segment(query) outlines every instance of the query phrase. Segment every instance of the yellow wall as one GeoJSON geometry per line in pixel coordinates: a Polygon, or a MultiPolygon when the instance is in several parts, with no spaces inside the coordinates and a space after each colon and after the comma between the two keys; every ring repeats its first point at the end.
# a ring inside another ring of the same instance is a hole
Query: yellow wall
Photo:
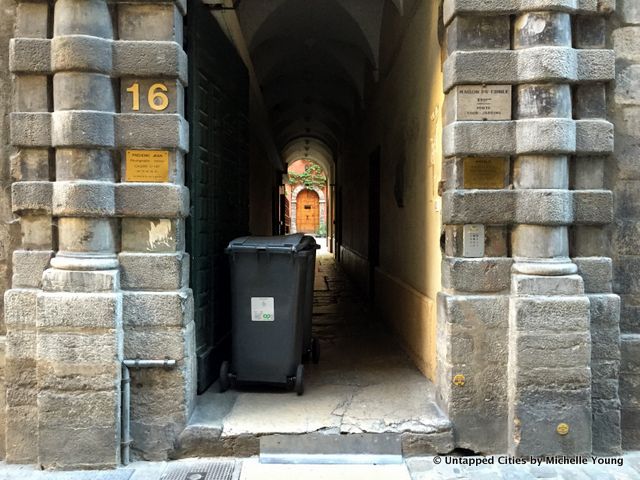
{"type": "Polygon", "coordinates": [[[380,81],[375,89],[373,104],[366,116],[368,122],[362,139],[367,139],[360,158],[343,158],[343,189],[350,193],[344,200],[345,215],[343,245],[367,256],[367,215],[360,206],[367,203],[367,175],[353,178],[355,172],[368,170],[368,154],[381,145],[381,227],[380,266],[376,274],[376,303],[397,332],[403,344],[418,366],[429,378],[435,378],[436,346],[435,300],[440,287],[440,233],[441,225],[440,200],[436,192],[441,175],[442,106],[444,101],[442,88],[441,52],[438,36],[438,2],[424,0],[416,2],[415,10],[400,17],[387,1],[382,38],[380,81]],[[394,190],[399,169],[398,164],[404,161],[403,207],[397,206],[394,190]],[[348,165],[354,159],[359,166],[348,165]]]}

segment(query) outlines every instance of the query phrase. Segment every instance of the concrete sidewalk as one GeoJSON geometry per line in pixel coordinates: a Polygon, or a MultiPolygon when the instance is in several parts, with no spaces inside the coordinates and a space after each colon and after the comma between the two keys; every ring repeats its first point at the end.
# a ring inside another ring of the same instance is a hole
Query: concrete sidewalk
{"type": "Polygon", "coordinates": [[[608,459],[601,457],[595,462],[589,457],[586,465],[499,465],[508,461],[506,457],[422,457],[409,459],[402,465],[261,465],[257,457],[242,459],[218,458],[187,459],[170,462],[136,462],[116,470],[104,471],[47,472],[38,470],[31,466],[19,466],[0,463],[0,480],[447,480],[451,479],[478,480],[531,480],[540,479],[573,480],[640,480],[640,452],[632,452],[620,457],[608,459]],[[473,459],[493,460],[494,464],[472,466],[473,459]],[[608,460],[615,463],[609,465],[597,464],[608,460]],[[455,462],[464,464],[451,464],[455,462]]]}

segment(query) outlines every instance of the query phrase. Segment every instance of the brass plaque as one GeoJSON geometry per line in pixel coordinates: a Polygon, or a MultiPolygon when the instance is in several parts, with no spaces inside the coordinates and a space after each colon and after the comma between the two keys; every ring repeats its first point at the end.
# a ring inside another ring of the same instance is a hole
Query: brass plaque
{"type": "Polygon", "coordinates": [[[457,109],[456,120],[474,120],[478,121],[491,120],[511,120],[512,116],[512,86],[508,85],[466,85],[456,87],[457,109]]]}
{"type": "Polygon", "coordinates": [[[465,189],[501,189],[505,187],[506,165],[506,159],[502,157],[469,157],[463,159],[463,184],[465,189]]]}
{"type": "Polygon", "coordinates": [[[125,168],[126,176],[125,181],[130,182],[155,182],[160,183],[169,181],[169,152],[157,150],[126,150],[125,159],[126,164],[125,168]]]}
{"type": "Polygon", "coordinates": [[[465,380],[466,382],[465,376],[461,374],[458,374],[454,376],[453,381],[454,385],[461,387],[465,385],[465,380]]]}
{"type": "Polygon", "coordinates": [[[556,430],[559,435],[564,436],[568,434],[570,429],[568,424],[564,423],[560,423],[557,427],[556,430]]]}

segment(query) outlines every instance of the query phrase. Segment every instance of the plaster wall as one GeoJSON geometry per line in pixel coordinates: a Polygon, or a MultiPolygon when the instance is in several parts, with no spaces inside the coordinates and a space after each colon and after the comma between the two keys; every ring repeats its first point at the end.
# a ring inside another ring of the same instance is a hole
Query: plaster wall
{"type": "MultiPolygon", "coordinates": [[[[381,63],[380,80],[374,91],[372,105],[366,114],[362,146],[343,155],[342,164],[344,247],[365,257],[369,254],[367,246],[368,218],[368,154],[381,146],[381,177],[380,264],[375,276],[376,302],[399,335],[401,341],[418,366],[428,377],[433,378],[435,370],[435,314],[434,301],[440,288],[440,201],[437,191],[441,168],[441,111],[444,98],[442,91],[441,51],[438,36],[438,2],[417,2],[413,9],[400,16],[392,3],[386,2],[381,41],[381,63]],[[397,311],[398,305],[402,305],[402,315],[397,311]]],[[[349,263],[358,264],[358,255],[348,255],[349,263]]],[[[350,270],[366,272],[365,268],[354,266],[350,270]]]]}
{"type": "Polygon", "coordinates": [[[277,189],[276,180],[276,171],[271,163],[267,159],[265,151],[260,143],[254,137],[250,141],[250,159],[249,186],[250,204],[249,208],[250,222],[250,231],[252,235],[272,235],[272,213],[274,189],[277,189]]]}

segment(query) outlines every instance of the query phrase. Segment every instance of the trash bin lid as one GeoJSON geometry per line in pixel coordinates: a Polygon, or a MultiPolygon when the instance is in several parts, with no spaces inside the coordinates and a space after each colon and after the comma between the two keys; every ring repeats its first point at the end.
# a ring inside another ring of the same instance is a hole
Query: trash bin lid
{"type": "Polygon", "coordinates": [[[294,253],[299,251],[315,249],[319,248],[313,237],[302,234],[290,234],[292,235],[274,236],[246,236],[235,239],[230,242],[226,251],[227,253],[238,252],[253,252],[257,251],[290,252],[294,253]]]}

